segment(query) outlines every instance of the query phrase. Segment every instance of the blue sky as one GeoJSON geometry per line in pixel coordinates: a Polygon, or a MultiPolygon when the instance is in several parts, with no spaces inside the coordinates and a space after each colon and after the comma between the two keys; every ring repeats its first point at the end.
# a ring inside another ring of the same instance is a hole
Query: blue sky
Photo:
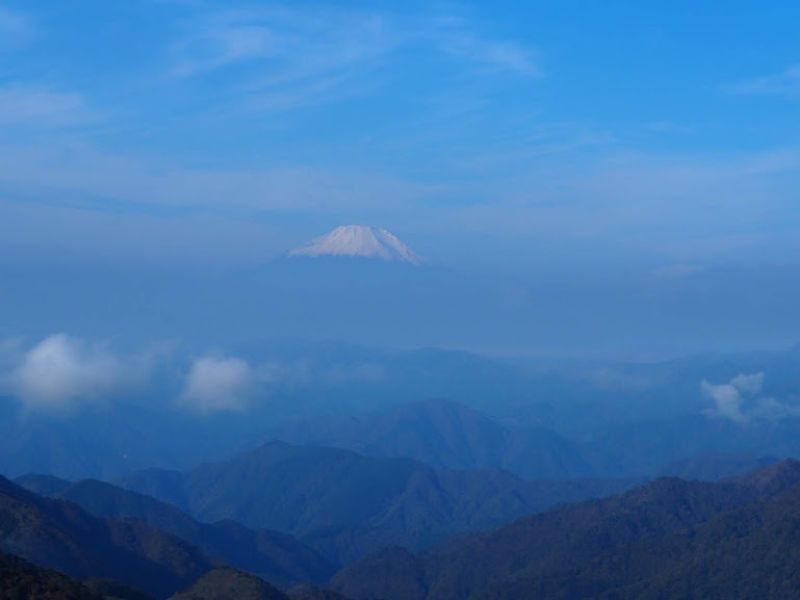
{"type": "Polygon", "coordinates": [[[386,226],[433,260],[466,268],[579,272],[600,267],[675,280],[720,267],[753,268],[794,264],[800,242],[800,37],[796,33],[800,7],[796,2],[416,2],[228,2],[131,0],[63,2],[4,1],[0,6],[0,253],[4,265],[90,264],[104,262],[176,268],[249,266],[337,225],[352,222],[386,226]]]}

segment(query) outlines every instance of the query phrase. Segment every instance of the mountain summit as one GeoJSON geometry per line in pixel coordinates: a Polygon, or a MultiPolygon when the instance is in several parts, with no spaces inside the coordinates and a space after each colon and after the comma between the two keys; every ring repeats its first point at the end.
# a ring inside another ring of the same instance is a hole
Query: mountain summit
{"type": "Polygon", "coordinates": [[[423,260],[397,237],[386,229],[359,225],[344,225],[336,228],[325,235],[315,238],[307,245],[290,251],[288,256],[301,256],[310,257],[333,256],[372,258],[383,260],[404,262],[414,264],[420,264],[423,260]]]}

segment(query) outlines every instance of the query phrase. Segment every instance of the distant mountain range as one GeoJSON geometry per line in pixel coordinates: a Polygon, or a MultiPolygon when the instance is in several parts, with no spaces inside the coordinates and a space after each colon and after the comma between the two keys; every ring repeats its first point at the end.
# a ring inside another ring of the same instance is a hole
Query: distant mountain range
{"type": "Polygon", "coordinates": [[[374,550],[396,544],[415,549],[428,548],[456,534],[488,528],[560,503],[615,493],[634,484],[634,480],[525,481],[507,472],[495,470],[463,471],[436,469],[411,459],[369,458],[349,450],[291,445],[281,442],[271,442],[257,449],[224,462],[205,465],[185,472],[152,469],[136,472],[121,481],[122,486],[173,504],[204,522],[230,518],[253,528],[266,528],[290,533],[334,562],[346,564],[374,550]]]}
{"type": "Polygon", "coordinates": [[[546,428],[520,425],[511,426],[461,403],[443,399],[407,403],[361,415],[332,415],[293,420],[272,432],[274,438],[293,443],[348,448],[368,456],[413,458],[442,468],[463,469],[505,469],[527,479],[577,479],[591,477],[657,476],[668,475],[712,481],[766,466],[777,459],[758,455],[760,447],[770,450],[776,455],[794,455],[793,431],[798,432],[800,420],[786,419],[780,422],[752,423],[747,426],[701,415],[665,420],[647,421],[615,428],[588,439],[570,440],[546,428]]]}
{"type": "Polygon", "coordinates": [[[667,477],[617,496],[559,508],[512,523],[495,531],[461,538],[424,555],[414,555],[403,549],[387,549],[343,570],[333,580],[334,588],[355,599],[418,600],[612,599],[784,599],[795,598],[800,585],[800,572],[795,568],[800,554],[800,462],[785,461],[735,480],[719,483],[688,482],[667,477]]]}
{"type": "MultiPolygon", "coordinates": [[[[53,474],[72,480],[87,478],[116,479],[132,471],[153,466],[182,469],[251,449],[270,439],[302,445],[319,445],[349,449],[374,458],[413,458],[437,467],[456,469],[505,469],[523,478],[556,479],[652,477],[665,472],[709,480],[759,466],[752,461],[768,456],[800,456],[800,418],[793,415],[741,423],[679,408],[677,416],[632,420],[626,410],[632,400],[612,400],[621,406],[607,408],[597,416],[596,430],[565,435],[554,430],[569,414],[600,412],[599,406],[612,401],[604,391],[581,391],[578,399],[567,375],[540,374],[526,375],[511,365],[463,353],[432,350],[374,356],[369,363],[368,353],[332,347],[312,360],[291,356],[285,381],[270,382],[268,396],[252,402],[247,411],[223,413],[205,419],[187,413],[168,400],[169,389],[158,388],[153,401],[160,405],[113,402],[92,404],[68,414],[18,414],[11,398],[0,402],[0,471],[15,476],[32,472],[53,474]],[[469,403],[442,399],[402,402],[403,398],[420,396],[425,388],[437,392],[450,390],[469,403]],[[528,387],[533,398],[527,405],[520,400],[528,387]],[[552,396],[565,398],[560,404],[544,400],[552,396]],[[618,413],[623,423],[606,425],[618,413]],[[694,472],[684,469],[694,461],[694,472]],[[492,407],[490,398],[500,398],[492,407]]],[[[663,390],[655,386],[643,411],[670,401],[663,390]]]]}
{"type": "Polygon", "coordinates": [[[292,421],[274,434],[275,438],[292,443],[350,449],[368,456],[411,458],[440,468],[459,469],[505,469],[527,479],[575,479],[594,475],[593,468],[583,456],[579,446],[544,428],[510,428],[463,404],[445,399],[434,399],[405,404],[362,416],[328,416],[292,421]]]}

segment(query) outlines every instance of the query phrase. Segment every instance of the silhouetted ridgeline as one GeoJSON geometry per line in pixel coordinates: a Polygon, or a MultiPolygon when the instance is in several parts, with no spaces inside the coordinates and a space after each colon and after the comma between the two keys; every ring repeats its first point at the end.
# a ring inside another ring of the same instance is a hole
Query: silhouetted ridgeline
{"type": "Polygon", "coordinates": [[[193,519],[174,506],[144,495],[96,480],[84,480],[73,483],[64,481],[58,486],[52,477],[26,476],[15,481],[30,490],[75,503],[93,516],[107,518],[135,518],[161,530],[172,534],[200,549],[206,554],[223,560],[228,564],[255,574],[281,587],[285,587],[304,582],[323,583],[334,573],[335,567],[312,549],[286,534],[268,530],[252,530],[234,521],[226,520],[208,524],[193,519]]]}
{"type": "Polygon", "coordinates": [[[134,473],[122,481],[123,486],[173,504],[202,521],[232,519],[253,528],[264,528],[287,532],[319,551],[331,561],[346,564],[371,552],[394,544],[420,550],[430,548],[455,534],[489,528],[557,504],[610,494],[634,485],[634,480],[525,481],[504,471],[455,471],[435,469],[414,460],[369,458],[348,450],[291,445],[280,442],[270,442],[257,449],[224,462],[205,465],[186,472],[151,469],[134,473]]]}
{"type": "Polygon", "coordinates": [[[453,541],[428,554],[414,555],[399,549],[382,551],[342,571],[333,580],[334,588],[356,599],[379,598],[390,600],[543,599],[720,599],[795,599],[800,589],[800,572],[796,567],[800,552],[800,462],[785,461],[741,478],[721,483],[688,482],[672,478],[661,479],[613,498],[595,500],[557,509],[516,522],[495,531],[453,541]]]}
{"type": "MultiPolygon", "coordinates": [[[[386,547],[341,570],[331,580],[332,591],[309,585],[295,585],[286,593],[246,569],[235,569],[177,537],[141,520],[93,517],[68,500],[43,498],[4,479],[0,480],[1,551],[22,556],[38,567],[12,557],[0,560],[2,590],[47,590],[56,598],[141,600],[151,596],[216,600],[230,597],[272,600],[375,600],[513,600],[536,597],[543,600],[616,599],[796,599],[800,584],[800,462],[787,460],[739,477],[715,483],[663,478],[615,496],[561,506],[486,532],[454,538],[425,554],[416,554],[400,547],[386,547]],[[56,568],[84,584],[40,567],[56,568]]],[[[24,477],[30,487],[40,486],[61,497],[72,497],[99,512],[138,513],[151,523],[174,521],[172,528],[207,545],[218,526],[201,524],[162,502],[97,481],[60,484],[51,478],[24,477]]],[[[291,540],[283,554],[259,553],[258,546],[242,544],[239,556],[254,552],[253,564],[268,565],[272,555],[279,562],[304,561],[314,554],[291,540]]],[[[276,533],[266,538],[274,544],[276,533]]],[[[277,574],[278,564],[268,567],[277,574]]]]}

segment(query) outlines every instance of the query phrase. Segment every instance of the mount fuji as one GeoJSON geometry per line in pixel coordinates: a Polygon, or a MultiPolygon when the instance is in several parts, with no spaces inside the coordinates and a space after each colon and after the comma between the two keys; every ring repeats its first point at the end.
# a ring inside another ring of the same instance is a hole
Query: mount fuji
{"type": "Polygon", "coordinates": [[[312,240],[308,245],[289,251],[288,256],[293,257],[310,257],[314,258],[326,256],[357,257],[402,262],[418,265],[424,261],[395,235],[386,229],[361,225],[345,225],[338,227],[326,234],[312,240]]]}
{"type": "Polygon", "coordinates": [[[204,296],[215,305],[214,316],[205,322],[226,323],[221,335],[237,330],[264,331],[285,338],[342,340],[375,345],[383,339],[392,339],[398,345],[411,344],[409,337],[425,338],[421,345],[444,345],[474,327],[474,314],[489,315],[491,290],[484,289],[469,277],[424,259],[390,231],[378,227],[348,224],[340,226],[279,257],[216,286],[217,292],[204,296]]]}
{"type": "MultiPolygon", "coordinates": [[[[137,277],[110,275],[101,280],[88,276],[77,285],[73,276],[4,286],[17,295],[13,305],[21,308],[9,322],[25,323],[26,331],[43,336],[60,329],[62,323],[73,323],[73,330],[86,337],[102,337],[110,332],[134,341],[147,341],[156,334],[203,345],[209,342],[237,344],[265,338],[292,340],[329,340],[377,346],[465,346],[471,336],[485,336],[495,333],[498,295],[494,288],[432,260],[425,260],[389,230],[364,225],[342,225],[302,246],[249,269],[188,276],[179,280],[157,274],[137,277]],[[59,309],[40,315],[41,298],[60,297],[59,309]]],[[[0,308],[7,309],[10,303],[0,293],[0,308]]]]}

